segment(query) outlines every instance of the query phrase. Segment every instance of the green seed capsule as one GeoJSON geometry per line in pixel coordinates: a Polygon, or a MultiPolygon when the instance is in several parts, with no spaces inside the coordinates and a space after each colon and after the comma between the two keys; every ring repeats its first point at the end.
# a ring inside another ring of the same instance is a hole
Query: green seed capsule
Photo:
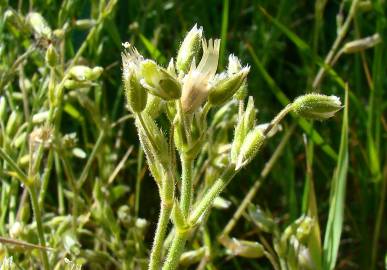
{"type": "Polygon", "coordinates": [[[293,112],[304,118],[319,120],[323,120],[332,117],[338,111],[342,108],[342,106],[339,98],[335,96],[330,96],[319,94],[313,93],[311,94],[307,94],[299,97],[293,102],[292,107],[293,112]]]}
{"type": "Polygon", "coordinates": [[[45,57],[46,63],[51,67],[55,67],[58,62],[58,55],[55,48],[51,43],[47,49],[45,57]]]}

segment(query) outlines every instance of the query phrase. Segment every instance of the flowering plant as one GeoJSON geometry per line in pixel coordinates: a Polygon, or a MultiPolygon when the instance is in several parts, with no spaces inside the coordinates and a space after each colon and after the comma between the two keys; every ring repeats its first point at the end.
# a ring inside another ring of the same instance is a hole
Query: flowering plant
{"type": "Polygon", "coordinates": [[[322,120],[332,116],[342,107],[338,97],[315,94],[309,94],[298,98],[282,110],[270,123],[263,125],[256,125],[256,113],[253,97],[248,98],[247,107],[244,103],[247,93],[246,78],[250,70],[249,66],[243,66],[235,55],[229,55],[227,70],[217,74],[220,43],[219,39],[205,41],[203,37],[203,30],[195,25],[185,38],[178,52],[176,60],[171,59],[167,68],[162,67],[152,60],[146,59],[130,44],[125,43],[122,55],[123,80],[128,109],[133,113],[140,141],[145,153],[150,171],[159,188],[161,208],[149,264],[149,270],[159,269],[162,262],[164,247],[168,247],[166,235],[170,218],[174,226],[171,232],[173,239],[162,268],[164,270],[176,269],[185,245],[193,230],[203,223],[210,207],[234,176],[256,156],[265,142],[272,134],[286,114],[292,112],[302,117],[322,120]],[[166,118],[168,122],[167,128],[161,130],[157,123],[166,118]],[[176,160],[176,152],[179,156],[180,163],[176,160]],[[230,138],[230,130],[234,130],[232,138],[230,138]],[[197,181],[201,177],[205,181],[197,181]]]}

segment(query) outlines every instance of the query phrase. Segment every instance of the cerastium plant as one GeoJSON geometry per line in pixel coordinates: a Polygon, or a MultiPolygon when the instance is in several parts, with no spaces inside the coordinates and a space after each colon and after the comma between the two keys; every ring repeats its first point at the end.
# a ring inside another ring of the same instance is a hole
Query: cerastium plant
{"type": "Polygon", "coordinates": [[[295,101],[284,108],[268,125],[256,125],[256,113],[253,98],[249,96],[246,109],[243,102],[246,96],[246,78],[250,70],[249,66],[243,67],[237,57],[230,55],[227,70],[217,74],[219,56],[220,40],[204,40],[202,30],[195,25],[182,42],[176,59],[171,59],[167,68],[161,67],[155,61],[144,58],[132,45],[125,43],[122,58],[124,86],[128,109],[133,113],[140,141],[145,153],[150,171],[158,186],[161,203],[161,209],[149,262],[149,270],[160,269],[163,258],[163,248],[170,246],[162,270],[176,269],[188,238],[193,230],[204,222],[206,214],[218,196],[225,188],[232,178],[258,154],[262,146],[284,117],[290,112],[309,118],[322,120],[330,117],[342,107],[338,97],[315,94],[309,94],[299,97],[295,101]],[[165,240],[170,218],[173,224],[173,239],[171,244],[165,240]],[[203,178],[201,176],[205,167],[207,168],[203,178]],[[234,132],[228,132],[230,128],[235,128],[234,132]],[[232,140],[227,139],[233,133],[232,140]],[[163,124],[163,131],[158,127],[163,124]],[[176,153],[180,156],[177,162],[176,153]]]}

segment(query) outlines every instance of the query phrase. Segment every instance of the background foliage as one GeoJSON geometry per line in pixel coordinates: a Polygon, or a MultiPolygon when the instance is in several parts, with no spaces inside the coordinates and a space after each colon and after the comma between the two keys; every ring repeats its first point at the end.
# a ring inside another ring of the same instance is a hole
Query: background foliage
{"type": "MultiPolygon", "coordinates": [[[[229,52],[233,52],[245,63],[250,63],[249,94],[254,96],[260,121],[267,122],[290,100],[306,92],[315,91],[345,97],[345,83],[349,88],[348,119],[348,168],[339,153],[342,130],[342,113],[329,122],[304,123],[290,116],[284,125],[284,130],[295,124],[296,128],[267,177],[260,177],[260,173],[286,133],[280,133],[268,143],[260,156],[234,180],[222,196],[233,203],[227,210],[212,210],[204,230],[212,252],[207,265],[208,269],[270,269],[269,261],[228,256],[216,239],[255,182],[263,182],[251,203],[269,213],[282,230],[310,209],[309,191],[312,183],[322,238],[326,229],[338,216],[328,217],[332,200],[342,201],[344,219],[336,269],[383,269],[387,243],[384,210],[387,175],[386,152],[386,72],[387,54],[385,41],[372,48],[352,54],[343,54],[318,87],[313,90],[313,79],[338,36],[338,26],[349,14],[352,1],[262,1],[167,1],[49,0],[11,1],[1,0],[0,7],[2,18],[0,24],[0,94],[7,102],[1,121],[0,145],[26,172],[31,145],[28,141],[28,134],[40,125],[32,116],[48,109],[47,93],[49,85],[50,71],[44,60],[48,43],[53,43],[58,49],[61,62],[56,77],[63,76],[64,69],[73,62],[105,68],[102,76],[89,91],[67,91],[63,99],[61,121],[53,123],[57,133],[52,147],[58,151],[45,150],[39,176],[47,178],[47,191],[39,198],[43,212],[43,221],[48,245],[57,249],[56,267],[63,267],[65,257],[90,269],[128,269],[145,264],[159,209],[157,189],[146,168],[133,124],[126,109],[122,91],[120,57],[122,42],[128,41],[136,46],[144,55],[155,58],[162,64],[175,53],[187,31],[196,23],[203,26],[205,37],[222,37],[221,64],[224,68],[229,52]],[[7,19],[11,9],[22,18],[30,11],[40,12],[52,29],[66,29],[57,40],[38,39],[25,27],[7,19]],[[346,181],[346,192],[334,192],[334,170],[346,181]],[[72,185],[81,181],[83,187],[74,189],[72,185]],[[48,162],[52,162],[51,170],[45,172],[48,162]]],[[[1,198],[0,217],[0,234],[5,237],[37,244],[36,228],[26,193],[4,160],[0,159],[1,198]],[[18,220],[22,228],[14,226],[18,220]]],[[[386,2],[380,1],[360,1],[345,35],[341,38],[339,48],[347,42],[379,33],[382,39],[387,37],[386,2]]],[[[21,269],[34,269],[40,262],[39,252],[20,243],[16,245],[4,244],[0,246],[0,256],[12,256],[21,269]]],[[[271,236],[258,230],[253,217],[246,212],[231,233],[233,237],[272,242],[271,236]]],[[[190,248],[199,248],[194,242],[190,248]]]]}

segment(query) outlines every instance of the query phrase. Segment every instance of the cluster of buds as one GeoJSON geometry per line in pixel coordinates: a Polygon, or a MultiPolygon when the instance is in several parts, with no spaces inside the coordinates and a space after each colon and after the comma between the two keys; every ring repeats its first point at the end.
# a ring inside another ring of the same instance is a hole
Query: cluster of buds
{"type": "Polygon", "coordinates": [[[125,51],[122,55],[123,69],[123,78],[128,107],[134,112],[140,112],[145,109],[148,94],[156,96],[165,101],[180,100],[183,112],[188,114],[192,114],[198,110],[206,101],[211,105],[221,105],[230,100],[235,93],[244,85],[249,70],[248,66],[242,67],[239,60],[233,54],[229,58],[229,64],[227,70],[217,75],[220,44],[220,39],[211,40],[207,40],[202,37],[204,31],[195,25],[187,35],[181,45],[176,60],[171,59],[167,68],[162,67],[152,60],[146,59],[138,53],[138,51],[128,43],[123,44],[125,51]],[[202,50],[202,54],[198,65],[196,65],[200,50],[202,50]]]}

